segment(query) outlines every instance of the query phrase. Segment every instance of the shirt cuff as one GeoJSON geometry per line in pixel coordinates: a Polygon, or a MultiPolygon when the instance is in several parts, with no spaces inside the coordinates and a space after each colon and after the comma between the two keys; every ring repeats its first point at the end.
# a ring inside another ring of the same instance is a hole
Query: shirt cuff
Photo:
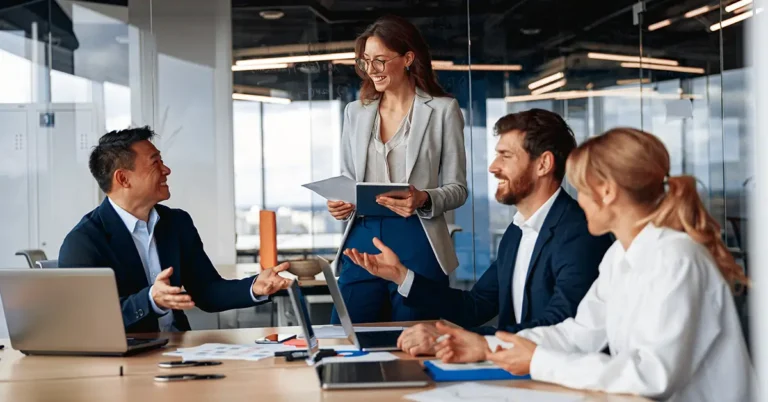
{"type": "Polygon", "coordinates": [[[164,309],[159,307],[155,302],[152,297],[152,290],[154,286],[154,285],[149,288],[148,297],[153,310],[156,314],[162,316],[166,314],[171,310],[169,309],[164,309]]]}
{"type": "Polygon", "coordinates": [[[405,279],[402,284],[398,285],[398,293],[402,296],[407,298],[410,292],[415,276],[413,271],[409,269],[407,272],[405,279]]]}
{"type": "Polygon", "coordinates": [[[552,382],[554,378],[554,369],[563,362],[565,353],[545,348],[541,346],[537,346],[532,357],[530,365],[530,374],[532,379],[548,382],[552,382]]]}
{"type": "Polygon", "coordinates": [[[253,291],[253,286],[255,282],[257,279],[258,275],[255,275],[250,288],[249,289],[249,293],[254,303],[258,303],[267,301],[269,298],[269,296],[262,296],[264,295],[259,296],[255,295],[253,291]]]}

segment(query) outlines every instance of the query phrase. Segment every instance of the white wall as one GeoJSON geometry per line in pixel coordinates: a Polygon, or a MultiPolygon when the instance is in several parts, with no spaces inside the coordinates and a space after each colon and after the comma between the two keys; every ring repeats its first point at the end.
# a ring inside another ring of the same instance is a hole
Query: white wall
{"type": "Polygon", "coordinates": [[[233,155],[231,60],[231,3],[225,0],[166,0],[153,2],[149,19],[149,0],[132,0],[129,4],[129,23],[133,26],[131,36],[131,72],[132,120],[135,125],[151,125],[160,136],[156,142],[172,172],[169,181],[172,196],[166,205],[184,209],[191,214],[205,245],[206,251],[214,263],[227,264],[235,262],[234,162],[233,155]]]}

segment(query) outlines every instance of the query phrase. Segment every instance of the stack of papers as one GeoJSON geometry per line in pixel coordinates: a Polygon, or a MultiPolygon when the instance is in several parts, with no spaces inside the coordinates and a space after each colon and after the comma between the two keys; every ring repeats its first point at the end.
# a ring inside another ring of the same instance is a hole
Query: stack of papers
{"type": "Polygon", "coordinates": [[[278,344],[272,345],[246,345],[228,344],[208,343],[196,347],[186,348],[180,348],[175,351],[163,353],[167,356],[179,357],[183,360],[236,360],[257,361],[266,358],[274,357],[275,352],[294,350],[300,350],[295,347],[278,344]]]}
{"type": "Polygon", "coordinates": [[[313,191],[327,200],[336,201],[342,201],[354,204],[356,203],[356,181],[345,176],[338,176],[327,179],[302,185],[304,187],[313,191]]]}
{"type": "Polygon", "coordinates": [[[538,391],[468,382],[434,389],[427,391],[414,394],[406,395],[405,398],[413,401],[422,402],[488,402],[492,401],[523,402],[573,402],[585,400],[582,396],[569,394],[538,391]]]}

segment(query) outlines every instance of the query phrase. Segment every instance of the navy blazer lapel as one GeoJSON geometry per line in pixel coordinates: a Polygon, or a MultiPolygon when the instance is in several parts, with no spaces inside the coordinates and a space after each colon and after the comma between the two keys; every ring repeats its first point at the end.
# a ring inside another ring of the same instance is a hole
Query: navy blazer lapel
{"type": "Polygon", "coordinates": [[[558,223],[567,206],[569,196],[563,188],[551,208],[545,219],[536,241],[526,276],[525,287],[525,292],[523,300],[522,313],[522,321],[528,320],[528,313],[527,309],[529,292],[530,281],[533,273],[537,266],[537,262],[541,254],[543,247],[549,242],[558,223]]]}
{"type": "Polygon", "coordinates": [[[99,208],[99,212],[104,228],[108,235],[108,240],[110,248],[117,259],[116,265],[123,268],[121,274],[137,284],[141,288],[148,286],[147,276],[142,263],[131,234],[126,227],[125,224],[109,202],[108,198],[105,198],[99,208]]]}
{"type": "Polygon", "coordinates": [[[173,273],[171,279],[171,286],[182,286],[181,273],[180,247],[178,237],[174,236],[173,229],[172,218],[167,209],[155,207],[160,217],[153,232],[162,271],[173,266],[173,273]]]}
{"type": "Polygon", "coordinates": [[[354,139],[356,160],[355,158],[355,179],[359,182],[363,182],[366,171],[368,149],[372,134],[373,125],[375,117],[378,112],[379,100],[375,100],[368,104],[364,105],[354,127],[352,135],[354,139]]]}
{"type": "Polygon", "coordinates": [[[499,253],[504,252],[503,259],[497,256],[497,268],[499,277],[499,295],[500,299],[499,312],[499,327],[503,327],[503,324],[511,324],[514,320],[514,316],[511,322],[505,322],[513,315],[512,304],[512,279],[518,250],[522,235],[522,231],[517,227],[511,224],[507,230],[507,235],[511,237],[505,244],[511,245],[504,250],[499,249],[499,253]],[[498,265],[500,261],[504,262],[503,266],[498,265]]]}

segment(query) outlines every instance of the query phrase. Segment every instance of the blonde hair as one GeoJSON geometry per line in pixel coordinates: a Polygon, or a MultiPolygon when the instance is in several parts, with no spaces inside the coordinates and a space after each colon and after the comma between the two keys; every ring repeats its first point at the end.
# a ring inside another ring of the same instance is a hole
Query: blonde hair
{"type": "Polygon", "coordinates": [[[691,176],[669,176],[670,160],[667,149],[658,138],[648,133],[633,128],[615,128],[599,136],[591,138],[583,143],[569,155],[566,166],[568,180],[579,191],[592,196],[594,183],[612,180],[627,193],[638,204],[655,206],[651,214],[640,221],[638,225],[652,224],[686,232],[692,239],[706,247],[711,254],[724,278],[737,291],[739,285],[748,285],[749,281],[722,241],[719,223],[706,210],[696,190],[696,179],[691,176]]]}

